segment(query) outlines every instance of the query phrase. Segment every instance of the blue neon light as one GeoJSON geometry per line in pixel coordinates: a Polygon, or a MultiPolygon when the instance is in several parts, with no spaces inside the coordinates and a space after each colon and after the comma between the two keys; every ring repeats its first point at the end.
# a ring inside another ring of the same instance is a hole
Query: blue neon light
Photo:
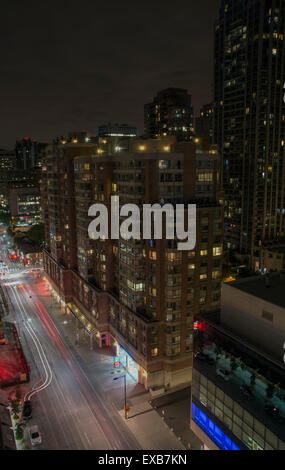
{"type": "Polygon", "coordinates": [[[192,418],[196,423],[211,439],[211,440],[215,442],[220,449],[225,450],[230,450],[234,451],[237,450],[241,450],[208,416],[193,403],[192,404],[192,418]]]}

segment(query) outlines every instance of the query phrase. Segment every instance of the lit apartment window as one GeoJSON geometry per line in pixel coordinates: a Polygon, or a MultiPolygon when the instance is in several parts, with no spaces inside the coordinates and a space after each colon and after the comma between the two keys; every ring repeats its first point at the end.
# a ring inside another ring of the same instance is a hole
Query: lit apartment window
{"type": "Polygon", "coordinates": [[[214,247],[213,250],[213,256],[221,256],[222,254],[222,247],[214,247]]]}
{"type": "Polygon", "coordinates": [[[208,252],[208,250],[201,250],[200,252],[200,256],[207,256],[208,252]]]}
{"type": "Polygon", "coordinates": [[[150,286],[149,291],[150,295],[151,295],[155,297],[157,292],[155,288],[151,288],[150,286]]]}
{"type": "Polygon", "coordinates": [[[212,274],[212,279],[220,279],[221,274],[220,271],[213,271],[212,274]]]}
{"type": "Polygon", "coordinates": [[[176,252],[178,253],[167,253],[167,257],[169,262],[180,261],[182,260],[182,253],[180,252],[176,252]]]}
{"type": "Polygon", "coordinates": [[[149,254],[149,258],[153,260],[156,260],[157,258],[157,253],[154,251],[150,251],[149,254]]]}
{"type": "Polygon", "coordinates": [[[206,280],[207,278],[207,274],[201,274],[200,276],[200,280],[206,280]]]}
{"type": "Polygon", "coordinates": [[[198,181],[201,182],[212,182],[213,180],[213,174],[211,173],[200,173],[198,176],[198,181]]]}
{"type": "Polygon", "coordinates": [[[153,357],[157,357],[158,355],[158,348],[154,348],[152,349],[151,350],[151,356],[153,357]]]}

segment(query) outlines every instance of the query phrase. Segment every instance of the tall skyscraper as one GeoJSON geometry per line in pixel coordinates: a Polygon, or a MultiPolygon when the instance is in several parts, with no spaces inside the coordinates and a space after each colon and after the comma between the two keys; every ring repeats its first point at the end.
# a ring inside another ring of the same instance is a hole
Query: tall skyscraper
{"type": "Polygon", "coordinates": [[[152,102],[145,105],[144,110],[145,132],[149,138],[155,138],[172,135],[176,136],[178,141],[187,141],[192,140],[194,131],[193,124],[193,109],[191,103],[191,97],[186,90],[177,88],[169,88],[159,92],[152,102]]]}
{"type": "Polygon", "coordinates": [[[215,47],[214,138],[222,155],[222,179],[226,205],[225,210],[225,236],[228,246],[250,255],[255,267],[259,268],[259,249],[264,241],[276,239],[285,236],[285,97],[284,41],[285,27],[285,0],[222,0],[219,18],[215,30],[215,47]]]}

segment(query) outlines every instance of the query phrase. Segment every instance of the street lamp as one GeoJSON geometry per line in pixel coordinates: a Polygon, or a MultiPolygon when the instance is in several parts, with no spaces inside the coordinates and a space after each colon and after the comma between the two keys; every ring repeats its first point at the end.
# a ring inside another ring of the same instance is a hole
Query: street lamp
{"type": "Polygon", "coordinates": [[[129,410],[128,408],[127,410],[127,402],[126,385],[126,373],[123,375],[115,378],[112,380],[117,380],[123,378],[124,378],[124,405],[125,413],[125,417],[126,421],[128,418],[128,414],[127,414],[129,410]]]}

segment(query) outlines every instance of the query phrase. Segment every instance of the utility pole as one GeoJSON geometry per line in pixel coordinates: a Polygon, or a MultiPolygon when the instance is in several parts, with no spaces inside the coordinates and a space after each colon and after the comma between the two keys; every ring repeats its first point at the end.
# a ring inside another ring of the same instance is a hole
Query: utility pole
{"type": "Polygon", "coordinates": [[[125,418],[127,421],[128,417],[129,408],[127,408],[127,391],[126,376],[126,372],[123,376],[117,377],[112,380],[118,380],[124,378],[124,402],[125,418]]]}
{"type": "Polygon", "coordinates": [[[127,402],[126,387],[126,372],[124,375],[124,405],[125,413],[125,417],[126,421],[128,419],[127,408],[127,402]]]}

